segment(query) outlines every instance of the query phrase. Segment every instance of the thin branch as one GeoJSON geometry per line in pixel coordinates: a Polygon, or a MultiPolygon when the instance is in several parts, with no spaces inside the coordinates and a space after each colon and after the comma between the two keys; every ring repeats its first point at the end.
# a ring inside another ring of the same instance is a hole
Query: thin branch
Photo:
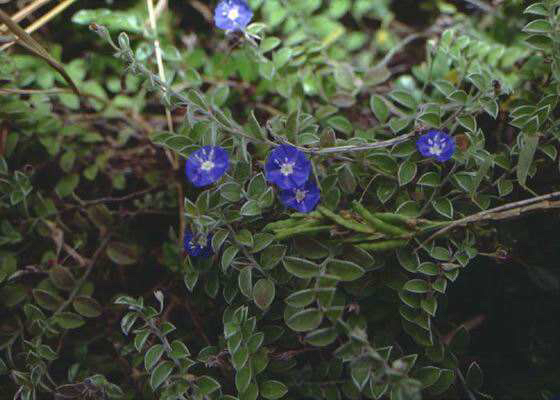
{"type": "Polygon", "coordinates": [[[317,149],[313,148],[309,149],[305,148],[301,148],[302,151],[316,155],[338,153],[345,153],[361,151],[365,151],[378,148],[390,147],[399,144],[408,140],[417,134],[413,132],[411,133],[402,135],[396,138],[362,145],[353,145],[343,146],[329,147],[321,149],[317,149]]]}
{"type": "Polygon", "coordinates": [[[98,204],[101,203],[105,203],[124,202],[151,192],[157,190],[161,188],[161,186],[155,186],[157,187],[148,188],[140,191],[134,192],[122,197],[108,197],[90,200],[82,200],[81,206],[98,204]]]}
{"type": "Polygon", "coordinates": [[[496,10],[494,8],[480,0],[463,0],[464,2],[469,3],[474,6],[490,14],[495,14],[496,10]]]}
{"type": "Polygon", "coordinates": [[[83,275],[80,279],[76,281],[74,288],[69,295],[68,299],[53,313],[53,317],[59,314],[67,308],[73,301],[92,271],[94,266],[104,250],[108,243],[111,236],[109,233],[102,241],[100,245],[90,260],[88,265],[83,275]]]}
{"type": "MultiPolygon", "coordinates": [[[[25,33],[31,34],[44,25],[63,11],[75,2],[77,0],[65,0],[56,6],[44,15],[39,18],[26,28],[25,29],[25,33]]],[[[0,50],[4,50],[16,43],[13,41],[5,44],[0,47],[0,50]]]]}
{"type": "MultiPolygon", "coordinates": [[[[32,32],[31,27],[29,27],[25,30],[20,27],[17,23],[12,20],[10,16],[1,10],[0,11],[0,19],[17,38],[19,43],[33,54],[47,62],[48,64],[59,72],[77,95],[80,95],[79,91],[72,79],[65,70],[63,66],[52,57],[36,40],[31,37],[29,33],[32,32]]],[[[76,0],[67,0],[60,4],[46,16],[51,16],[45,22],[56,15],[54,11],[61,12],[61,8],[63,9],[76,0]]],[[[11,43],[7,43],[6,45],[0,47],[0,51],[6,48],[11,43]]],[[[43,18],[35,22],[37,23],[44,20],[43,18]]]]}
{"type": "MultiPolygon", "coordinates": [[[[38,0],[24,7],[17,12],[13,15],[11,17],[14,22],[18,23],[31,14],[36,10],[46,4],[52,0],[38,0]]],[[[0,25],[0,31],[4,31],[7,30],[7,26],[3,24],[4,25],[0,25]]]]}
{"type": "Polygon", "coordinates": [[[455,221],[451,221],[448,225],[434,233],[419,246],[415,251],[417,251],[428,243],[452,229],[460,226],[464,226],[470,223],[488,220],[498,220],[516,217],[524,213],[537,210],[556,208],[560,208],[560,200],[554,201],[551,200],[560,199],[560,191],[536,197],[503,205],[495,208],[477,213],[455,221]]]}
{"type": "MultiPolygon", "coordinates": [[[[162,53],[159,40],[157,36],[157,21],[154,6],[153,0],[146,0],[147,2],[149,16],[149,20],[151,29],[154,36],[154,46],[159,77],[161,81],[166,82],[166,77],[162,57],[162,53]]],[[[166,106],[165,113],[169,132],[174,132],[173,122],[170,110],[166,106]]],[[[178,170],[178,161],[177,157],[166,149],[166,154],[168,158],[171,163],[174,170],[178,170]]]]}
{"type": "Polygon", "coordinates": [[[211,9],[206,5],[202,2],[198,0],[188,0],[188,1],[192,7],[198,11],[204,18],[207,22],[209,22],[213,23],[213,17],[211,9]]]}

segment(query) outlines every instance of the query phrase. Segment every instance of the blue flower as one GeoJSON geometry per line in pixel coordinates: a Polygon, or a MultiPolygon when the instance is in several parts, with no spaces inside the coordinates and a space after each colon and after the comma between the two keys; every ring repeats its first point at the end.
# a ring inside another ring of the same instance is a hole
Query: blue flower
{"type": "Polygon", "coordinates": [[[212,239],[212,235],[206,235],[202,234],[194,235],[190,232],[186,230],[184,237],[184,248],[187,253],[191,256],[196,257],[209,257],[212,253],[211,243],[212,239]]]}
{"type": "Polygon", "coordinates": [[[449,160],[452,156],[455,150],[455,141],[453,137],[439,130],[430,130],[419,138],[416,144],[419,152],[425,157],[432,157],[441,162],[449,160]]]}
{"type": "Polygon", "coordinates": [[[185,170],[187,178],[194,186],[199,187],[205,186],[217,181],[227,170],[229,166],[229,158],[228,154],[223,148],[216,146],[205,146],[200,149],[192,153],[188,158],[186,162],[185,170]]]}
{"type": "Polygon", "coordinates": [[[276,184],[281,189],[290,189],[300,187],[308,180],[311,170],[311,164],[304,153],[292,146],[286,145],[280,145],[270,152],[265,165],[266,177],[268,181],[276,184]]]}
{"type": "Polygon", "coordinates": [[[215,25],[222,30],[231,31],[243,31],[253,17],[253,13],[249,6],[245,0],[222,0],[215,9],[214,16],[215,25]]]}
{"type": "Polygon", "coordinates": [[[311,181],[307,181],[303,186],[280,191],[280,200],[284,205],[300,212],[307,213],[313,211],[317,205],[320,199],[320,192],[316,184],[311,181]]]}

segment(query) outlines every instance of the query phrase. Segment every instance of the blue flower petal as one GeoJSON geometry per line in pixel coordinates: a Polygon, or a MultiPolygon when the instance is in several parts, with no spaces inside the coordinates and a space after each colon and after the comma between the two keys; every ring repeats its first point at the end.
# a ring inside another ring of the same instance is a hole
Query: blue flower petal
{"type": "Polygon", "coordinates": [[[275,184],[282,189],[289,189],[302,186],[308,180],[311,170],[311,164],[304,153],[292,146],[286,145],[281,145],[272,150],[269,154],[265,164],[265,171],[267,180],[275,184]]]}
{"type": "Polygon", "coordinates": [[[212,255],[211,240],[212,242],[212,235],[206,235],[205,239],[203,235],[199,235],[195,236],[190,232],[186,230],[184,237],[184,248],[187,253],[191,256],[196,257],[207,257],[212,255]],[[203,238],[205,240],[200,240],[203,238]]]}
{"type": "Polygon", "coordinates": [[[192,153],[187,159],[185,167],[185,172],[188,179],[194,186],[199,187],[206,186],[215,182],[221,178],[227,170],[229,166],[229,157],[227,152],[222,148],[218,146],[205,146],[200,149],[192,153]]]}
{"type": "Polygon", "coordinates": [[[320,192],[315,182],[307,181],[303,186],[281,191],[279,194],[281,202],[288,207],[304,213],[308,213],[314,210],[320,200],[320,192]]]}
{"type": "Polygon", "coordinates": [[[222,0],[215,9],[214,14],[214,21],[216,26],[220,29],[228,31],[243,31],[253,17],[253,13],[248,4],[245,0],[222,0]]]}
{"type": "Polygon", "coordinates": [[[455,141],[453,137],[439,130],[430,130],[419,138],[416,143],[418,151],[425,157],[434,158],[438,161],[444,162],[450,159],[454,153],[455,149],[455,141]]]}

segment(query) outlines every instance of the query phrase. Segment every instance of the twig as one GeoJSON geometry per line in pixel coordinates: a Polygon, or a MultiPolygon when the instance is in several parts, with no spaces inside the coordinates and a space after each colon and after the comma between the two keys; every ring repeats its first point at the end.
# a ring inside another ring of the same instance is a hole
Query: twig
{"type": "Polygon", "coordinates": [[[462,0],[488,13],[493,14],[496,12],[494,8],[480,0],[462,0]]]}
{"type": "Polygon", "coordinates": [[[464,377],[458,366],[456,369],[455,367],[455,371],[459,378],[463,387],[463,388],[467,395],[469,400],[476,400],[476,398],[468,386],[464,377]]]}
{"type": "Polygon", "coordinates": [[[188,1],[194,9],[195,9],[200,12],[207,22],[213,22],[213,17],[212,12],[209,7],[200,1],[198,0],[188,0],[188,1]]]}
{"type": "Polygon", "coordinates": [[[313,149],[301,148],[302,151],[316,155],[338,153],[346,153],[360,151],[364,151],[379,148],[390,147],[397,144],[404,142],[415,136],[416,134],[414,131],[413,133],[405,134],[393,139],[360,145],[354,145],[342,146],[330,147],[319,149],[313,149]]]}
{"type": "MultiPolygon", "coordinates": [[[[162,82],[166,82],[165,70],[163,65],[162,54],[159,40],[157,37],[157,21],[154,6],[153,0],[146,0],[147,2],[149,16],[150,26],[154,36],[154,46],[159,77],[162,82]]],[[[178,170],[178,160],[176,156],[167,149],[166,150],[166,154],[172,165],[174,170],[178,170]]],[[[170,110],[166,106],[165,111],[167,122],[169,132],[174,132],[173,126],[173,122],[170,110]]]]}
{"type": "MultiPolygon", "coordinates": [[[[78,88],[60,63],[55,60],[37,41],[30,36],[31,26],[24,30],[18,24],[12,20],[10,16],[1,10],[0,11],[0,19],[17,38],[19,43],[33,54],[47,62],[48,64],[59,72],[77,95],[80,95],[78,88]]],[[[61,5],[66,7],[76,0],[66,0],[50,12],[47,16],[54,17],[56,10],[60,10],[61,5]]],[[[0,47],[0,51],[6,48],[6,46],[13,44],[15,42],[12,42],[0,47]]],[[[47,22],[48,20],[41,19],[35,22],[37,23],[41,21],[47,22]]]]}
{"type": "Polygon", "coordinates": [[[486,220],[498,220],[515,217],[527,212],[536,210],[556,208],[560,208],[560,200],[556,201],[550,201],[560,197],[560,191],[520,201],[507,204],[488,210],[477,213],[455,221],[451,221],[450,224],[434,233],[419,246],[415,250],[416,252],[434,239],[454,228],[466,225],[473,222],[478,222],[486,220]]]}
{"type": "MultiPolygon", "coordinates": [[[[67,8],[77,0],[65,0],[56,6],[44,15],[35,21],[24,30],[29,34],[32,33],[47,23],[67,8]]],[[[16,43],[13,41],[0,46],[0,51],[6,49],[16,43]]]]}
{"type": "Polygon", "coordinates": [[[419,213],[419,217],[420,216],[424,215],[432,203],[435,198],[446,183],[450,180],[454,173],[457,168],[457,164],[455,163],[454,163],[451,169],[439,186],[434,189],[430,197],[423,207],[422,208],[419,213]]]}
{"type": "MultiPolygon", "coordinates": [[[[11,16],[12,20],[17,23],[24,19],[36,10],[47,3],[48,3],[52,0],[38,0],[26,6],[11,16]]],[[[0,25],[0,31],[4,31],[7,30],[7,26],[3,24],[4,25],[0,25]]]]}
{"type": "Polygon", "coordinates": [[[92,205],[101,203],[105,203],[124,202],[151,192],[161,188],[161,186],[155,186],[157,187],[148,188],[140,191],[134,192],[122,197],[108,197],[90,200],[82,200],[82,205],[92,205]]]}
{"type": "Polygon", "coordinates": [[[93,269],[93,268],[107,245],[112,234],[108,234],[102,241],[101,244],[95,252],[91,259],[90,258],[89,263],[82,277],[76,281],[74,288],[69,295],[68,299],[53,313],[53,317],[57,315],[63,311],[69,305],[70,305],[89,276],[93,269]]]}

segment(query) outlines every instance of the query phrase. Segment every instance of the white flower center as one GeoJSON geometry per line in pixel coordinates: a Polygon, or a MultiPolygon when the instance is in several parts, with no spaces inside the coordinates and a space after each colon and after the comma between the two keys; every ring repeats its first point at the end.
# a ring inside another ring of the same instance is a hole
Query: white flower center
{"type": "Polygon", "coordinates": [[[296,189],[295,197],[297,202],[300,203],[305,199],[307,192],[304,190],[296,189]]]}
{"type": "Polygon", "coordinates": [[[214,162],[210,160],[205,160],[201,165],[201,169],[204,171],[211,171],[215,166],[214,162]]]}
{"type": "Polygon", "coordinates": [[[438,156],[442,154],[443,148],[437,144],[433,144],[429,149],[430,154],[438,156]]]}
{"type": "Polygon", "coordinates": [[[197,241],[197,245],[203,248],[207,246],[207,237],[205,236],[200,236],[197,241]]]}
{"type": "Polygon", "coordinates": [[[280,172],[285,176],[291,175],[293,172],[294,163],[286,162],[281,165],[280,172]]]}
{"type": "Polygon", "coordinates": [[[239,16],[239,7],[234,7],[230,9],[227,16],[229,20],[235,21],[239,16]]]}
{"type": "Polygon", "coordinates": [[[430,139],[428,140],[428,144],[430,145],[429,149],[429,153],[433,155],[440,156],[443,151],[445,145],[443,141],[441,140],[440,139],[438,134],[434,139],[430,139]]]}

